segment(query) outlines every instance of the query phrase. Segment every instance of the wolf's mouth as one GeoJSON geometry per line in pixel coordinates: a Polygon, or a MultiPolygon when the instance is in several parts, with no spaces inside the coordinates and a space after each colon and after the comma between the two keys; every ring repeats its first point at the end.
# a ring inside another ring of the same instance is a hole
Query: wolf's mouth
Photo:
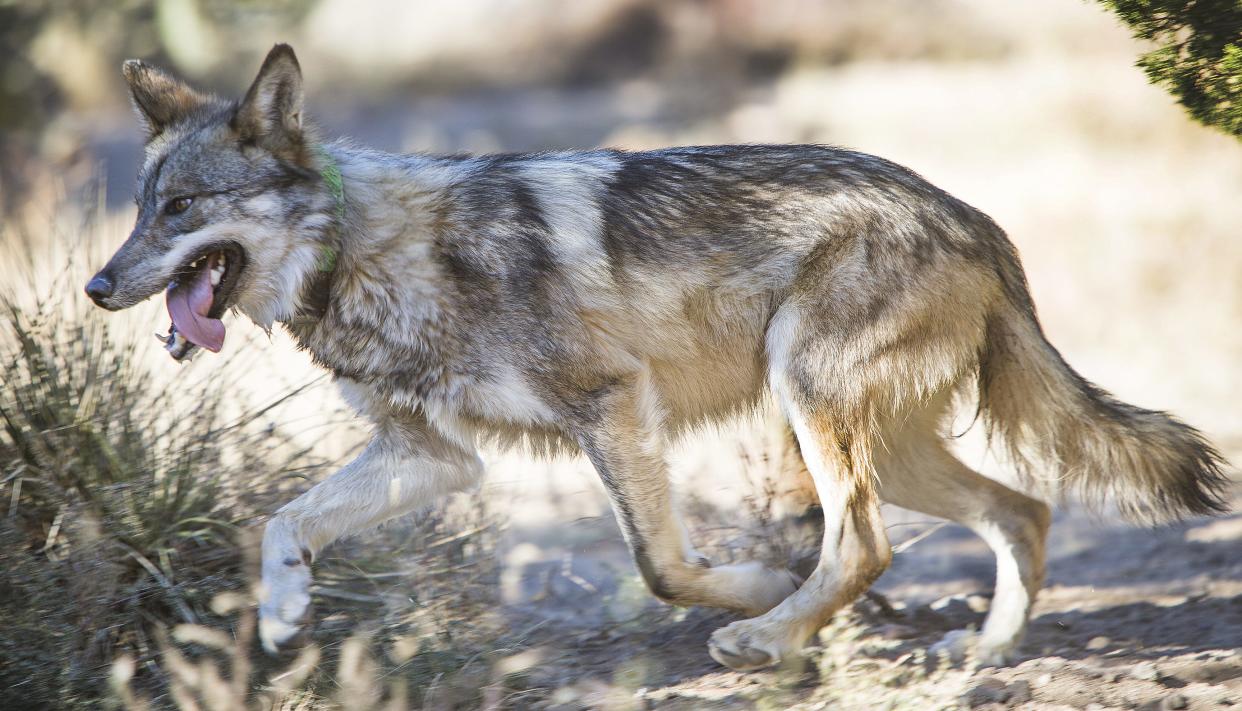
{"type": "Polygon", "coordinates": [[[178,270],[166,291],[167,306],[172,322],[167,336],[157,335],[175,360],[181,361],[190,356],[197,346],[217,353],[223,345],[225,329],[220,318],[231,304],[230,299],[246,266],[245,252],[238,244],[229,242],[213,245],[200,252],[199,256],[178,270]]]}

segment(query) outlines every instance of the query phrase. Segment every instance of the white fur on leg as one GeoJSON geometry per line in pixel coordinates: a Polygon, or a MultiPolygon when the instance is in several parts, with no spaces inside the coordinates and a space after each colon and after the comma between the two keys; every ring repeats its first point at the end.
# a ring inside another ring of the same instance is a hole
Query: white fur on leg
{"type": "Polygon", "coordinates": [[[278,514],[267,523],[262,546],[262,580],[259,588],[260,638],[266,651],[272,653],[298,633],[309,609],[310,601],[309,587],[311,580],[309,562],[303,554],[304,549],[286,519],[278,514]]]}
{"type": "Polygon", "coordinates": [[[972,471],[948,452],[936,431],[936,424],[945,404],[939,402],[905,423],[905,430],[888,438],[889,445],[880,467],[881,497],[894,504],[963,524],[980,536],[995,554],[997,565],[995,591],[987,618],[980,633],[951,633],[933,647],[934,652],[947,652],[953,661],[961,661],[972,646],[980,663],[986,666],[1004,666],[1012,661],[1026,628],[1030,610],[1044,577],[1044,540],[1051,519],[1046,505],[972,471]]]}
{"type": "Polygon", "coordinates": [[[979,636],[977,652],[980,664],[987,666],[1005,666],[1012,662],[1017,648],[1025,633],[1034,596],[1042,581],[1042,534],[1034,536],[1015,536],[993,522],[984,522],[973,527],[995,552],[997,564],[995,591],[985,623],[979,636]],[[1038,556],[1039,560],[1032,560],[1032,556],[1038,556]]]}
{"type": "Polygon", "coordinates": [[[835,543],[843,539],[848,492],[844,483],[827,468],[826,461],[817,441],[806,428],[803,419],[794,412],[791,421],[803,444],[803,452],[822,501],[825,518],[825,540],[834,544],[824,546],[818,567],[807,582],[772,609],[761,616],[733,623],[713,633],[709,641],[709,652],[718,662],[738,671],[746,671],[773,665],[796,653],[838,602],[840,588],[849,583],[847,577],[852,571],[841,567],[842,562],[848,566],[851,561],[834,560],[841,552],[835,543]]]}
{"type": "Polygon", "coordinates": [[[448,493],[461,490],[477,482],[483,471],[480,459],[433,431],[425,421],[409,420],[382,431],[352,463],[279,510],[266,527],[262,549],[262,579],[259,592],[260,638],[270,652],[297,634],[310,607],[310,557],[339,537],[373,528],[387,520],[425,506],[448,493]]]}

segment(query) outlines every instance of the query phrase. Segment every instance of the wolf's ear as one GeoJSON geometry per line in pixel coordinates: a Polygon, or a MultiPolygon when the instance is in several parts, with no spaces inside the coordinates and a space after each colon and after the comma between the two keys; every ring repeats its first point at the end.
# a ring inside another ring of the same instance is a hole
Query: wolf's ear
{"type": "Polygon", "coordinates": [[[139,117],[147,129],[148,141],[156,137],[169,126],[210,102],[210,97],[199,93],[181,81],[139,60],[132,59],[123,62],[122,73],[129,85],[132,100],[139,117]]]}
{"type": "Polygon", "coordinates": [[[296,161],[300,155],[303,142],[302,117],[303,93],[300,67],[292,48],[286,44],[276,44],[268,54],[257,76],[239,107],[233,121],[233,127],[240,135],[243,141],[256,143],[282,158],[296,161]]]}

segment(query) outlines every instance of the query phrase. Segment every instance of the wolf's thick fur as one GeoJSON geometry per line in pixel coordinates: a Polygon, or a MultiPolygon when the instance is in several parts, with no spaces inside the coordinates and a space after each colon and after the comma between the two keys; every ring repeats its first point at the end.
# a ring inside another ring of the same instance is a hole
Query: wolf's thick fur
{"type": "Polygon", "coordinates": [[[263,635],[270,646],[292,637],[309,606],[310,558],[330,541],[422,506],[479,478],[481,441],[582,451],[605,482],[639,571],[654,593],[669,602],[726,607],[754,616],[717,631],[710,647],[717,660],[738,669],[764,666],[788,654],[883,572],[891,555],[878,508],[880,499],[964,523],[983,536],[998,554],[998,589],[979,644],[986,661],[1004,661],[1018,641],[1042,578],[1047,506],[970,471],[946,451],[942,435],[950,396],[977,383],[982,413],[1000,440],[1018,454],[1043,460],[1086,494],[1112,494],[1125,511],[1145,521],[1220,510],[1221,460],[1197,432],[1165,415],[1119,403],[1072,371],[1043,337],[1012,245],[989,218],[898,165],[869,155],[821,146],[717,146],[630,153],[612,150],[458,157],[383,154],[342,143],[318,144],[301,123],[301,73],[290,49],[277,46],[242,103],[207,97],[138,62],[125,72],[151,134],[138,187],[139,224],[89,291],[106,308],[123,308],[152,295],[210,246],[227,239],[246,255],[228,303],[264,327],[281,321],[314,360],[335,375],[350,402],[376,426],[374,440],[358,459],[277,512],[268,524],[263,551],[263,635]],[[755,564],[713,566],[691,547],[674,509],[663,455],[668,438],[690,427],[754,408],[770,396],[780,404],[822,505],[826,525],[821,563],[806,580],[755,564]],[[335,167],[345,187],[341,205],[322,175],[335,167]],[[316,258],[327,248],[337,256],[330,276],[316,271],[316,258]],[[177,195],[195,199],[183,214],[164,207],[177,195]]]}

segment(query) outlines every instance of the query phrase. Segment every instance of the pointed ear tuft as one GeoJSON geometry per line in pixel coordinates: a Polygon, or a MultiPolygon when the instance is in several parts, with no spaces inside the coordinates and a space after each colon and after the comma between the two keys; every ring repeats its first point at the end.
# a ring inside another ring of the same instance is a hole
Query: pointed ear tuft
{"type": "Polygon", "coordinates": [[[199,93],[183,82],[139,60],[133,59],[123,62],[122,73],[129,86],[133,103],[137,113],[146,128],[148,141],[152,140],[167,128],[210,102],[210,97],[199,93]]]}
{"type": "Polygon", "coordinates": [[[243,141],[256,143],[279,157],[296,162],[301,156],[303,145],[302,111],[303,95],[301,70],[292,48],[286,44],[276,44],[268,54],[257,76],[237,110],[233,124],[243,141]]]}

